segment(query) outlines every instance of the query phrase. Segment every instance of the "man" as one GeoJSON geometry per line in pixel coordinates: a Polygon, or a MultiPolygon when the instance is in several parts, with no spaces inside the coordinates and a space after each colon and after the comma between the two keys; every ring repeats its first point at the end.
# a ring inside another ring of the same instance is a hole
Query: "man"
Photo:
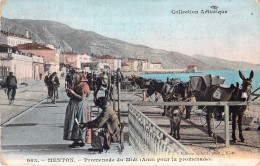
{"type": "Polygon", "coordinates": [[[47,87],[48,85],[50,74],[50,72],[48,72],[44,79],[44,82],[47,87]]]}
{"type": "Polygon", "coordinates": [[[91,144],[93,148],[90,148],[89,151],[97,151],[102,152],[104,148],[107,151],[110,147],[111,142],[116,142],[120,141],[120,132],[118,116],[117,115],[113,109],[112,106],[108,105],[108,101],[110,101],[105,97],[99,97],[94,104],[102,109],[102,111],[98,117],[94,120],[84,124],[80,124],[79,127],[82,129],[86,127],[87,128],[99,128],[97,129],[93,129],[91,144]],[[103,146],[102,144],[103,141],[103,146]]]}
{"type": "Polygon", "coordinates": [[[65,82],[65,86],[67,89],[71,89],[73,82],[73,72],[71,69],[68,74],[66,76],[65,80],[66,84],[65,82]]]}
{"type": "Polygon", "coordinates": [[[56,72],[55,72],[49,76],[48,85],[47,84],[48,88],[48,93],[50,98],[52,98],[54,92],[55,93],[56,91],[57,95],[56,97],[58,100],[58,88],[60,84],[59,81],[59,79],[56,72]]]}
{"type": "Polygon", "coordinates": [[[13,72],[10,72],[8,77],[6,79],[6,88],[8,89],[7,94],[9,100],[9,94],[12,89],[12,95],[11,93],[12,99],[10,99],[14,101],[16,93],[17,85],[17,81],[16,77],[13,75],[13,72]]]}

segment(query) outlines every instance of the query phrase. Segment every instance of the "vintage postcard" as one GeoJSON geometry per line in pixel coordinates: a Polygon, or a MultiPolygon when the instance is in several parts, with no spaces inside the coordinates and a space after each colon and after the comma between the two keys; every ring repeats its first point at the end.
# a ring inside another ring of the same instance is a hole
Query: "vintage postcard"
{"type": "Polygon", "coordinates": [[[259,0],[109,0],[0,0],[0,119],[1,123],[0,156],[1,165],[13,166],[64,165],[221,165],[235,166],[240,165],[260,166],[260,4],[259,0]]]}

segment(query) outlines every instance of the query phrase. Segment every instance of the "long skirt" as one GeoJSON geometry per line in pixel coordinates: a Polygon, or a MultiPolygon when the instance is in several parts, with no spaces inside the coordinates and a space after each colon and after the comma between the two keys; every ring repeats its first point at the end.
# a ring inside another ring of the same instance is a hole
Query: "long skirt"
{"type": "Polygon", "coordinates": [[[86,108],[82,101],[80,101],[70,100],[66,110],[64,126],[64,134],[63,139],[66,140],[81,141],[86,139],[86,129],[81,130],[75,121],[75,119],[77,119],[79,123],[86,123],[86,108]]]}
{"type": "MultiPolygon", "coordinates": [[[[87,99],[88,100],[86,97],[83,101],[85,105],[86,109],[86,120],[87,122],[91,121],[90,112],[88,103],[87,99]]],[[[84,142],[88,143],[91,143],[91,129],[88,129],[86,132],[86,141],[84,142]]]]}

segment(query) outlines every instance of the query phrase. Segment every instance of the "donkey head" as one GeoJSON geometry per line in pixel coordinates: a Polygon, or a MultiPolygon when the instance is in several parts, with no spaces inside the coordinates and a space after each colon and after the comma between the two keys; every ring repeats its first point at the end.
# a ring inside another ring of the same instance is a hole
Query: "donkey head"
{"type": "Polygon", "coordinates": [[[147,97],[149,97],[155,93],[155,86],[154,82],[151,82],[149,86],[148,87],[147,93],[147,97]]]}
{"type": "Polygon", "coordinates": [[[241,97],[242,98],[246,100],[249,100],[249,98],[251,94],[252,85],[252,81],[254,74],[253,70],[251,70],[249,78],[246,79],[243,74],[242,74],[240,70],[239,71],[239,75],[243,82],[242,85],[242,90],[241,88],[242,92],[241,97]]]}

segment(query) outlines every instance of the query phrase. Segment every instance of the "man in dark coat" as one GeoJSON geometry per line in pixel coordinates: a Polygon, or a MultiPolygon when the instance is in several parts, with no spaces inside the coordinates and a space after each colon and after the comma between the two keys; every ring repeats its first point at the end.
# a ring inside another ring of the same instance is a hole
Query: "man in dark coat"
{"type": "Polygon", "coordinates": [[[12,100],[14,100],[16,94],[17,84],[17,80],[15,76],[14,77],[13,72],[10,72],[8,77],[6,79],[6,88],[8,89],[7,92],[8,100],[9,98],[9,94],[11,90],[13,90],[11,96],[12,96],[12,100]]]}
{"type": "Polygon", "coordinates": [[[118,116],[117,115],[113,109],[112,106],[108,105],[108,99],[105,97],[101,97],[96,100],[95,104],[102,109],[102,111],[98,117],[96,119],[85,124],[80,124],[79,128],[99,128],[96,130],[94,130],[94,134],[92,137],[92,141],[91,146],[92,144],[93,149],[88,149],[91,150],[96,150],[103,151],[103,147],[107,151],[110,147],[111,142],[116,142],[120,141],[120,132],[118,116]],[[103,146],[102,143],[102,139],[104,139],[103,146]],[[97,136],[98,137],[94,138],[93,137],[97,136]]]}

